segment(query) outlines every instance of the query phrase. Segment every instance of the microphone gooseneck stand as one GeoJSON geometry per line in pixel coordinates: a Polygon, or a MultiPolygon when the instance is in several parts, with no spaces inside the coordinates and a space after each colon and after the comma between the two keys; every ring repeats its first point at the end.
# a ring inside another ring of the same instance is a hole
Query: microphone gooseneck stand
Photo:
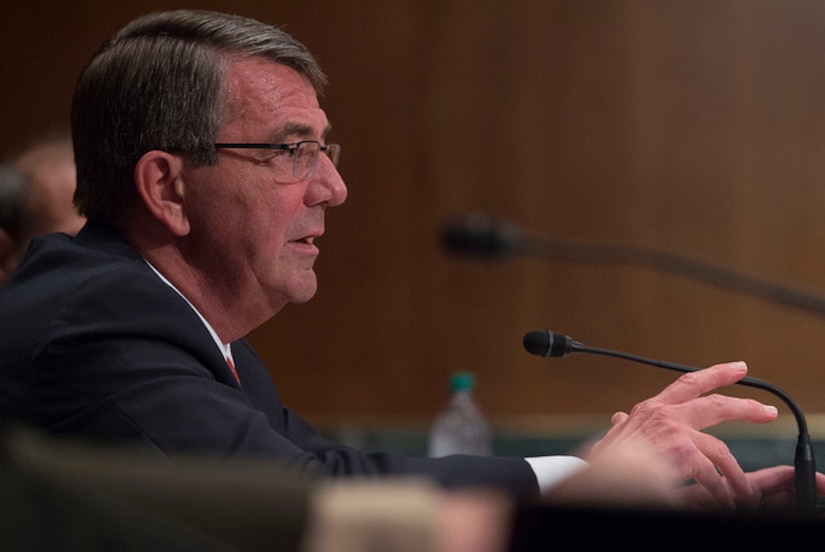
{"type": "Polygon", "coordinates": [[[507,220],[497,219],[481,213],[470,213],[449,220],[442,226],[441,237],[443,245],[454,254],[480,259],[495,259],[504,260],[518,256],[597,264],[610,264],[640,267],[667,273],[736,293],[792,308],[825,319],[825,297],[730,269],[720,265],[674,253],[645,247],[564,241],[540,238],[528,235],[517,225],[507,220]]]}
{"type": "MultiPolygon", "coordinates": [[[[813,516],[823,510],[823,504],[818,503],[815,478],[816,468],[815,456],[807,427],[807,423],[802,410],[793,398],[777,386],[761,379],[746,376],[739,380],[737,384],[766,391],[780,398],[790,409],[797,423],[798,435],[794,463],[796,506],[799,513],[805,516],[813,516]]],[[[664,361],[656,360],[614,350],[586,346],[563,334],[547,330],[535,330],[525,334],[523,342],[524,348],[531,354],[544,357],[561,357],[580,352],[618,358],[683,373],[699,371],[699,368],[664,361]]]]}

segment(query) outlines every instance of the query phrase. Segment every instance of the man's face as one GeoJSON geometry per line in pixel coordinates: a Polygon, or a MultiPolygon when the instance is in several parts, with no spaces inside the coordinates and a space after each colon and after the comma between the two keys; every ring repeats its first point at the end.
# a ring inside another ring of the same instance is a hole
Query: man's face
{"type": "MultiPolygon", "coordinates": [[[[218,165],[186,169],[185,173],[186,207],[191,226],[189,238],[191,263],[201,268],[202,276],[219,295],[231,295],[241,301],[249,302],[247,309],[280,309],[286,302],[306,302],[315,294],[318,285],[313,267],[319,252],[315,240],[323,234],[325,207],[343,204],[347,194],[345,184],[327,155],[320,153],[313,173],[306,179],[288,183],[277,181],[269,159],[273,151],[252,149],[220,149],[218,165]]],[[[226,77],[226,94],[230,116],[217,135],[218,143],[294,143],[303,140],[319,140],[323,145],[329,124],[311,85],[293,69],[258,58],[232,61],[226,77]]]]}

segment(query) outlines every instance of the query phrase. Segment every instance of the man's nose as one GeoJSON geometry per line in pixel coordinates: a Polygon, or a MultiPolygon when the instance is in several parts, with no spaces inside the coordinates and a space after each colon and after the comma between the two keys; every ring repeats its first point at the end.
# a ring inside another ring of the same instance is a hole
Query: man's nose
{"type": "Polygon", "coordinates": [[[325,155],[320,155],[309,185],[307,192],[307,203],[311,205],[322,203],[329,206],[337,206],[343,204],[347,197],[348,191],[345,182],[329,157],[325,155]]]}

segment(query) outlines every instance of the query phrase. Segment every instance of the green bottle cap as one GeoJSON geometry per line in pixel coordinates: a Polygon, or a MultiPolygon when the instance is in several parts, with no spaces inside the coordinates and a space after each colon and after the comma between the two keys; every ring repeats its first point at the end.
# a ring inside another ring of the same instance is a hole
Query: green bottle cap
{"type": "Polygon", "coordinates": [[[474,389],[475,379],[473,373],[469,372],[454,372],[450,379],[450,386],[453,392],[464,391],[470,391],[474,389]]]}

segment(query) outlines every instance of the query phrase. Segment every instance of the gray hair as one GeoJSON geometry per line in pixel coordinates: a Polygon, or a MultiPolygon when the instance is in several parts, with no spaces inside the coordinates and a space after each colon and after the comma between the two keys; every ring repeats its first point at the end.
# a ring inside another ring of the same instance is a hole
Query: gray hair
{"type": "Polygon", "coordinates": [[[223,84],[230,57],[261,57],[288,66],[303,75],[320,97],[326,84],[326,77],[308,50],[299,42],[282,30],[250,18],[200,10],[177,10],[152,13],[133,20],[100,48],[80,76],[73,99],[71,120],[78,180],[75,201],[80,212],[88,217],[115,223],[137,199],[133,178],[134,167],[142,155],[151,150],[182,152],[197,166],[217,163],[214,143],[225,112],[223,84]]]}

